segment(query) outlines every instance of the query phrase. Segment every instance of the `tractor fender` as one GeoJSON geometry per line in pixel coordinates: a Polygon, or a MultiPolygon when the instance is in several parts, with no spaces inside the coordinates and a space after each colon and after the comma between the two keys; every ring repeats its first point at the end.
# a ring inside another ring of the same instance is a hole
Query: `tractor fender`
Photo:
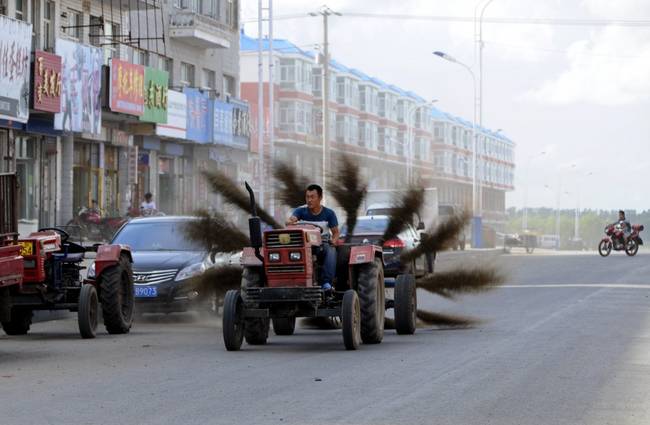
{"type": "Polygon", "coordinates": [[[125,245],[100,245],[97,249],[97,254],[95,260],[95,270],[96,276],[100,276],[105,268],[115,265],[119,262],[121,255],[125,255],[132,264],[133,261],[130,248],[125,245]]]}
{"type": "Polygon", "coordinates": [[[370,263],[374,262],[375,258],[379,258],[381,260],[383,257],[382,248],[374,245],[361,245],[357,246],[352,246],[350,249],[349,265],[356,265],[370,263]]]}

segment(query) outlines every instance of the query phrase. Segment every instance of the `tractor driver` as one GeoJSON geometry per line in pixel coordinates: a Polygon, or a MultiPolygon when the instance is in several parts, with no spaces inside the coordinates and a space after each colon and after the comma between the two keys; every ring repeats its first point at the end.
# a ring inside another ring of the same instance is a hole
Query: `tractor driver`
{"type": "Polygon", "coordinates": [[[295,209],[290,218],[286,221],[288,225],[295,224],[300,220],[314,222],[326,222],[331,234],[330,243],[323,243],[317,253],[318,261],[321,265],[320,281],[322,289],[326,292],[331,292],[333,279],[336,271],[336,251],[334,247],[337,243],[339,238],[339,233],[337,216],[333,210],[321,205],[323,194],[323,190],[319,185],[311,184],[305,190],[306,205],[295,209]]]}

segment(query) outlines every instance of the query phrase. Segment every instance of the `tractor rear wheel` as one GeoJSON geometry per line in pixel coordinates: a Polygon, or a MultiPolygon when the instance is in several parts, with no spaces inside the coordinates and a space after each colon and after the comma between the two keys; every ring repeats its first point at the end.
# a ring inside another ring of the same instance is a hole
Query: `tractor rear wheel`
{"type": "Polygon", "coordinates": [[[120,258],[119,263],[104,270],[99,278],[100,290],[100,298],[105,327],[109,334],[123,334],[129,332],[133,322],[134,310],[134,294],[133,277],[130,260],[123,254],[120,258]]]}
{"type": "Polygon", "coordinates": [[[23,335],[27,334],[30,329],[32,321],[33,314],[32,310],[26,309],[12,308],[11,313],[11,320],[2,322],[3,329],[7,335],[23,335]]]}
{"type": "Polygon", "coordinates": [[[250,345],[262,345],[266,344],[270,327],[270,322],[269,318],[249,318],[244,320],[244,335],[246,342],[250,345]]]}
{"type": "Polygon", "coordinates": [[[409,335],[414,333],[416,328],[417,298],[415,279],[413,275],[408,274],[398,275],[395,283],[394,296],[394,305],[395,327],[397,333],[401,335],[409,335]]]}
{"type": "Polygon", "coordinates": [[[223,338],[225,346],[228,351],[236,351],[240,350],[243,341],[244,331],[243,332],[244,322],[241,316],[243,307],[240,291],[234,290],[229,290],[226,294],[223,307],[223,313],[222,326],[223,338]]]}
{"type": "Polygon", "coordinates": [[[98,321],[98,294],[93,284],[84,284],[81,289],[79,297],[78,322],[79,330],[82,338],[86,339],[95,338],[98,321]]]}
{"type": "Polygon", "coordinates": [[[295,316],[283,318],[273,318],[272,320],[274,333],[277,335],[293,335],[295,330],[295,326],[296,320],[295,316]]]}
{"type": "Polygon", "coordinates": [[[361,312],[359,298],[354,290],[350,289],[344,293],[341,310],[342,331],[344,344],[347,350],[355,350],[359,348],[361,337],[361,312]]]}
{"type": "Polygon", "coordinates": [[[367,344],[374,344],[382,342],[384,331],[385,304],[384,275],[382,261],[376,257],[372,263],[363,264],[359,267],[357,275],[357,290],[360,304],[361,314],[361,337],[363,342],[367,344]]]}

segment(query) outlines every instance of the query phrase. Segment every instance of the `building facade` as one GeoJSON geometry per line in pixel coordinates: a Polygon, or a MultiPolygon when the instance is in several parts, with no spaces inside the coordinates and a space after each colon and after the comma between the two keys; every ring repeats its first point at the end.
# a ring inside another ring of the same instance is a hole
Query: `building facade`
{"type": "Polygon", "coordinates": [[[237,0],[178,1],[170,0],[138,0],[131,2],[108,2],[98,0],[0,0],[0,31],[12,34],[12,39],[0,42],[0,53],[3,57],[0,87],[0,119],[0,147],[16,160],[12,166],[19,176],[19,212],[21,233],[48,226],[65,225],[81,207],[91,207],[94,200],[105,216],[123,215],[142,201],[144,193],[152,192],[160,210],[168,214],[189,213],[197,208],[210,206],[212,201],[200,170],[219,167],[237,175],[248,171],[248,130],[238,123],[248,120],[248,106],[239,100],[239,6],[237,0]],[[4,48],[10,42],[21,49],[4,48]]]}
{"type": "MultiPolygon", "coordinates": [[[[464,208],[472,208],[472,123],[435,108],[419,95],[384,82],[331,59],[330,63],[329,124],[329,149],[332,154],[347,153],[357,156],[370,189],[394,189],[406,187],[408,181],[418,180],[425,186],[438,188],[439,203],[464,208]]],[[[322,107],[323,71],[313,52],[303,50],[287,40],[273,39],[274,87],[274,160],[288,162],[304,175],[312,176],[315,182],[322,181],[322,107]]],[[[502,230],[505,219],[505,193],[514,189],[514,142],[499,132],[477,127],[479,207],[485,224],[496,230],[502,230]]],[[[241,95],[252,106],[251,116],[257,117],[258,41],[241,33],[241,95]]],[[[264,94],[268,100],[268,40],[263,38],[264,94]]],[[[268,145],[268,107],[265,107],[265,140],[268,145]]],[[[254,136],[252,144],[259,150],[254,136]]]]}

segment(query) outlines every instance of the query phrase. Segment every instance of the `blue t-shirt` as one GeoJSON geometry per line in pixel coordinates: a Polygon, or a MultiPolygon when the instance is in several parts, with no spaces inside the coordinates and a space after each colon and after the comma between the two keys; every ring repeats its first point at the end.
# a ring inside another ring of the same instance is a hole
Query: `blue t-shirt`
{"type": "Polygon", "coordinates": [[[320,207],[322,208],[320,213],[316,215],[312,214],[306,206],[304,206],[295,209],[292,215],[298,219],[303,221],[322,222],[327,222],[330,229],[338,226],[338,222],[337,217],[334,211],[326,207],[320,207]]]}

